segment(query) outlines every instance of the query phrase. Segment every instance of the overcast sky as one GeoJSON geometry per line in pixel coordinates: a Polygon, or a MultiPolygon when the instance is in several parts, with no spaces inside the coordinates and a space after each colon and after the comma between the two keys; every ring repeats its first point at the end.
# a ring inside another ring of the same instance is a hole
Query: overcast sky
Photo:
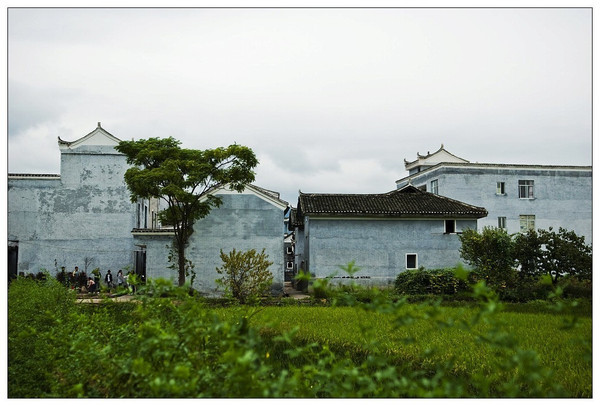
{"type": "Polygon", "coordinates": [[[28,9],[8,9],[8,171],[12,173],[59,173],[60,159],[57,137],[71,141],[86,135],[102,121],[102,127],[120,139],[174,136],[187,148],[207,149],[236,143],[252,147],[260,161],[255,184],[281,193],[283,199],[296,206],[297,192],[382,193],[395,189],[395,181],[407,175],[403,162],[439,148],[442,143],[448,151],[473,162],[590,165],[592,158],[592,54],[591,9],[408,9],[404,8],[286,9],[28,9]]]}

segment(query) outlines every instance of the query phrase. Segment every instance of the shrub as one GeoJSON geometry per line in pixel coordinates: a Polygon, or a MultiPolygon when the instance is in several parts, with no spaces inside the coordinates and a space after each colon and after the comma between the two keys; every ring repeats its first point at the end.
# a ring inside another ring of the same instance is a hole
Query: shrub
{"type": "Polygon", "coordinates": [[[499,296],[501,300],[508,302],[522,303],[535,300],[545,300],[552,291],[552,286],[547,283],[544,283],[541,278],[521,278],[511,285],[498,290],[499,296]]]}
{"type": "Polygon", "coordinates": [[[481,276],[485,279],[489,286],[496,288],[504,285],[509,285],[514,279],[514,244],[511,236],[503,229],[491,227],[484,227],[481,233],[475,230],[469,229],[464,231],[458,236],[461,242],[460,255],[467,263],[474,267],[481,276]]]}
{"type": "Polygon", "coordinates": [[[569,276],[561,279],[558,284],[563,290],[564,296],[568,298],[575,298],[592,299],[592,280],[581,280],[576,277],[569,276]]]}
{"type": "Polygon", "coordinates": [[[298,274],[295,276],[292,282],[292,286],[297,290],[306,293],[308,292],[308,288],[310,277],[310,273],[306,273],[302,270],[299,270],[298,274]]]}
{"type": "Polygon", "coordinates": [[[50,366],[57,360],[65,357],[69,350],[71,334],[77,326],[69,321],[73,318],[75,293],[66,288],[53,278],[40,281],[28,278],[19,278],[12,282],[8,291],[8,393],[9,397],[42,397],[51,392],[53,383],[56,379],[50,366]]]}
{"type": "Polygon", "coordinates": [[[242,304],[255,301],[267,293],[273,281],[273,275],[267,269],[273,264],[265,253],[265,248],[259,254],[253,249],[245,252],[241,251],[239,252],[234,249],[229,254],[225,254],[221,249],[220,254],[223,263],[222,267],[216,269],[218,274],[223,275],[223,277],[216,280],[217,284],[223,287],[227,296],[230,296],[242,304]]]}
{"type": "Polygon", "coordinates": [[[396,293],[403,295],[452,295],[470,291],[467,283],[455,276],[456,269],[452,268],[427,270],[421,268],[414,270],[407,270],[402,272],[396,277],[394,286],[396,293]]]}

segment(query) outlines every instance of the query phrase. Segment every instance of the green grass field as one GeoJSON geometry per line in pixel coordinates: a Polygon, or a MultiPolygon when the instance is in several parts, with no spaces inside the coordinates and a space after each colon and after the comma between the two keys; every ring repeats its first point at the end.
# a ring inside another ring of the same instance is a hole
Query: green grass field
{"type": "Polygon", "coordinates": [[[503,397],[592,397],[591,331],[592,327],[590,302],[576,308],[567,307],[557,314],[542,302],[501,306],[484,286],[475,287],[480,303],[408,304],[400,300],[374,296],[367,303],[350,300],[353,306],[323,305],[319,300],[304,306],[293,300],[276,301],[263,307],[231,306],[190,296],[188,289],[175,289],[164,284],[152,284],[153,293],[129,302],[106,301],[100,304],[78,304],[72,292],[53,280],[42,282],[22,278],[10,284],[8,305],[8,393],[10,398],[77,397],[100,398],[150,398],[232,397],[236,398],[327,397],[503,397]]]}
{"type": "MultiPolygon", "coordinates": [[[[267,332],[271,329],[281,332],[299,326],[295,339],[302,343],[316,342],[327,345],[337,353],[346,353],[349,357],[358,359],[376,348],[388,354],[390,362],[409,363],[417,368],[425,368],[451,362],[451,373],[468,376],[477,375],[487,376],[498,382],[507,379],[515,372],[501,369],[507,357],[514,356],[517,350],[530,350],[536,352],[540,364],[553,372],[554,383],[561,385],[571,397],[589,397],[592,393],[592,367],[590,358],[592,331],[592,322],[590,316],[578,317],[576,323],[567,328],[573,322],[568,316],[533,311],[526,305],[511,305],[512,311],[505,311],[494,315],[495,325],[511,336],[505,339],[516,349],[512,351],[499,351],[498,346],[481,340],[492,327],[487,323],[481,322],[469,328],[465,327],[478,312],[473,307],[440,307],[436,309],[430,306],[405,305],[402,309],[403,326],[394,322],[398,315],[372,313],[356,307],[269,307],[260,309],[251,318],[251,324],[267,332]],[[520,307],[526,312],[518,312],[520,307]]],[[[249,309],[227,308],[214,310],[226,319],[248,313],[249,309]]]]}

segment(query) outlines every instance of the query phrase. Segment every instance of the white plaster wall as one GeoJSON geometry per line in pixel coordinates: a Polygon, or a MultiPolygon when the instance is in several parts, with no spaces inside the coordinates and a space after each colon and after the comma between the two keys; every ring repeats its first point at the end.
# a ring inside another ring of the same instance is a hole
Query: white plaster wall
{"type": "MultiPolygon", "coordinates": [[[[478,221],[478,228],[481,229],[486,226],[498,227],[498,217],[507,217],[507,233],[516,233],[520,231],[519,215],[535,215],[535,227],[545,229],[552,227],[557,230],[562,227],[584,236],[587,243],[592,243],[592,171],[578,170],[544,170],[505,168],[488,168],[442,167],[424,174],[413,177],[412,184],[418,186],[426,185],[429,192],[431,180],[438,179],[439,194],[473,205],[484,207],[488,212],[488,216],[478,221]],[[520,199],[518,195],[518,180],[534,180],[534,199],[520,199]],[[505,182],[506,195],[496,195],[496,182],[505,182]]],[[[398,187],[404,185],[399,182],[398,187]]]]}

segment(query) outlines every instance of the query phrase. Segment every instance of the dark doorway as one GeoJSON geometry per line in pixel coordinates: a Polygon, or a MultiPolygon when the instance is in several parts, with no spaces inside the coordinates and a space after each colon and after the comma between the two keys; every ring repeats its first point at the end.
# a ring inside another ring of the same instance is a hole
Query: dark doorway
{"type": "Polygon", "coordinates": [[[10,281],[17,278],[18,258],[18,245],[8,245],[8,281],[10,284],[10,281]]]}
{"type": "Polygon", "coordinates": [[[135,274],[139,276],[142,281],[142,283],[145,283],[146,279],[146,251],[135,251],[135,274]]]}

